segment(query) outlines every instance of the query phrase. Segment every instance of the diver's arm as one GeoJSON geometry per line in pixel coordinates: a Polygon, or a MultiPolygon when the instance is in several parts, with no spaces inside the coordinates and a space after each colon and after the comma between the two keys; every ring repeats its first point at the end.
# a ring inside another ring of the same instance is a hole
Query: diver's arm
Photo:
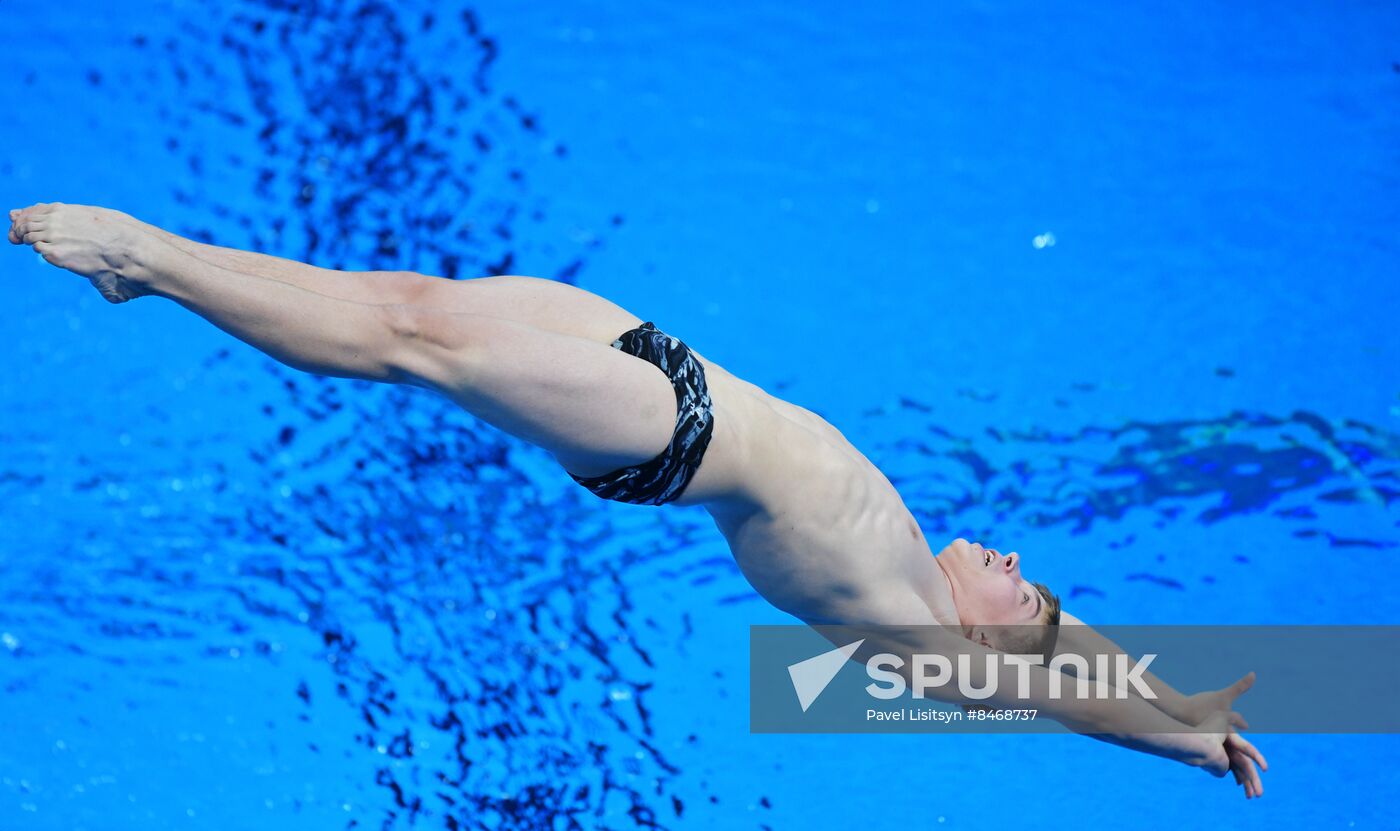
{"type": "MultiPolygon", "coordinates": [[[[1056,641],[1055,655],[1068,653],[1084,656],[1108,655],[1112,656],[1127,655],[1122,648],[1090,626],[1066,611],[1061,612],[1061,623],[1056,641]]],[[[1149,700],[1160,710],[1175,719],[1191,724],[1187,717],[1186,697],[1150,671],[1144,670],[1140,677],[1157,697],[1149,700]]],[[[1090,662],[1087,678],[1096,678],[1094,663],[1090,662]]],[[[1116,662],[1109,662],[1112,667],[1116,662]]]]}
{"type": "MultiPolygon", "coordinates": [[[[1181,693],[1147,669],[1140,676],[1157,697],[1150,700],[1153,705],[1174,719],[1191,726],[1199,725],[1214,712],[1225,711],[1233,727],[1244,727],[1243,718],[1232,711],[1233,701],[1253,685],[1253,673],[1248,674],[1233,684],[1220,690],[1188,696],[1181,693]]],[[[1056,654],[1067,653],[1082,655],[1127,655],[1121,647],[1081,620],[1062,610],[1060,627],[1056,647],[1056,654]]],[[[1096,677],[1091,663],[1089,677],[1096,677]]],[[[1116,666],[1116,659],[1109,666],[1116,666]]]]}
{"type": "MultiPolygon", "coordinates": [[[[894,632],[875,632],[866,638],[865,661],[872,657],[868,650],[891,651],[896,655],[932,654],[948,658],[952,667],[960,667],[959,657],[967,656],[967,677],[957,678],[924,691],[924,696],[965,706],[1023,710],[1033,709],[1079,733],[1104,742],[1178,761],[1204,770],[1219,778],[1230,772],[1248,797],[1263,795],[1259,768],[1268,769],[1263,754],[1233,730],[1224,711],[1215,711],[1198,726],[1188,726],[1167,715],[1142,698],[1122,693],[1109,684],[1106,698],[1077,698],[1078,680],[1027,662],[1012,663],[997,653],[963,638],[960,632],[943,627],[918,627],[894,632]],[[985,690],[995,681],[993,695],[975,700],[960,693],[959,679],[973,690],[985,690]]],[[[898,671],[909,685],[914,674],[907,663],[898,671]]],[[[1097,695],[1100,684],[1084,685],[1097,695]]]]}
{"type": "MultiPolygon", "coordinates": [[[[898,632],[871,633],[861,654],[867,656],[884,650],[898,655],[933,654],[946,656],[956,668],[959,655],[969,655],[967,684],[973,689],[985,689],[995,676],[995,692],[988,698],[973,701],[960,693],[958,678],[924,691],[926,697],[951,703],[1001,709],[1034,709],[1075,732],[1109,743],[1201,768],[1219,777],[1230,770],[1231,761],[1224,745],[1226,735],[1203,731],[1174,719],[1140,697],[1130,695],[1119,699],[1110,684],[1111,698],[1080,698],[1075,695],[1077,679],[1036,665],[1017,666],[1003,659],[1003,655],[967,640],[943,627],[919,627],[898,632]],[[988,672],[987,656],[994,656],[992,673],[988,672]],[[1020,696],[1021,678],[1025,678],[1026,696],[1020,696]],[[1054,682],[1059,694],[1052,695],[1052,675],[1059,676],[1054,682]]],[[[909,681],[910,668],[906,665],[898,670],[909,681]]]]}

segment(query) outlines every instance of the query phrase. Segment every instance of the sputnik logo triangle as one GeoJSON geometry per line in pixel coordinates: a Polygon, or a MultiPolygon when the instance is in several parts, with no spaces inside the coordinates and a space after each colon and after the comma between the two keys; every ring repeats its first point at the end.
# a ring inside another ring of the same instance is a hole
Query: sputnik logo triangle
{"type": "Polygon", "coordinates": [[[791,665],[787,668],[803,712],[805,712],[833,680],[840,670],[865,640],[863,639],[791,665]]]}

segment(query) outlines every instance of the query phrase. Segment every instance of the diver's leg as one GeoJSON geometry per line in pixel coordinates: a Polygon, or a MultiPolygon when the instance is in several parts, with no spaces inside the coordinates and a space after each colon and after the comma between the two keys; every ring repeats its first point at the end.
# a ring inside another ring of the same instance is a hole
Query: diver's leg
{"type": "MultiPolygon", "coordinates": [[[[403,271],[339,271],[275,256],[203,243],[186,238],[116,210],[97,206],[69,206],[90,210],[105,218],[161,240],[185,253],[223,269],[279,281],[332,297],[364,303],[383,305],[412,303],[422,284],[438,279],[403,271]]],[[[64,203],[41,203],[19,211],[11,211],[11,242],[17,242],[16,231],[22,231],[27,217],[39,215],[64,203]]]]}
{"type": "Polygon", "coordinates": [[[435,279],[421,285],[413,303],[446,311],[477,313],[507,319],[530,326],[607,345],[627,331],[640,325],[643,320],[612,301],[586,290],[558,281],[528,276],[500,275],[459,281],[435,279]]]}
{"type": "Polygon", "coordinates": [[[225,270],[183,252],[151,235],[143,234],[96,210],[81,206],[55,205],[27,212],[10,232],[52,264],[86,277],[109,302],[118,303],[149,294],[167,297],[185,306],[231,334],[294,368],[329,375],[380,381],[396,381],[397,352],[402,346],[394,334],[395,306],[370,306],[328,297],[281,282],[225,270]]]}
{"type": "MultiPolygon", "coordinates": [[[[196,242],[139,220],[120,211],[94,206],[69,206],[88,210],[157,238],[178,249],[219,268],[282,282],[327,296],[372,305],[426,305],[441,311],[488,315],[522,323],[535,327],[606,343],[641,323],[641,319],[606,299],[585,290],[556,281],[525,276],[505,275],[456,280],[403,271],[338,271],[279,257],[196,242]]],[[[22,232],[27,216],[36,215],[63,203],[44,203],[11,214],[14,227],[22,232]]]]}
{"type": "Polygon", "coordinates": [[[676,417],[676,395],[666,376],[650,364],[602,344],[489,316],[441,312],[420,306],[361,304],[326,296],[276,281],[222,269],[91,210],[76,206],[57,206],[27,219],[22,239],[52,264],[85,276],[113,303],[152,293],[172,299],[247,343],[294,368],[329,375],[418,385],[436,389],[492,425],[545,448],[576,476],[593,476],[652,458],[668,445],[676,417]]]}
{"type": "Polygon", "coordinates": [[[421,306],[401,306],[395,323],[400,335],[413,345],[401,354],[402,369],[416,384],[437,390],[464,408],[496,427],[548,450],[569,472],[582,477],[595,476],[651,459],[669,445],[677,417],[677,396],[668,378],[652,364],[600,343],[490,316],[440,312],[421,306]]]}

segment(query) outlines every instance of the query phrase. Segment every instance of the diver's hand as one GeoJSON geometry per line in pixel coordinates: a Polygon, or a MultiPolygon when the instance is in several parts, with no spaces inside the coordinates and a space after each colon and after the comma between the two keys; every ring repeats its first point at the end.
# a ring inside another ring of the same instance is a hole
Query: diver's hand
{"type": "Polygon", "coordinates": [[[1225,744],[1230,732],[1228,717],[1222,712],[1217,712],[1200,725],[1202,732],[1191,734],[1198,748],[1197,755],[1187,762],[1217,777],[1222,777],[1231,770],[1231,759],[1225,744]]]}
{"type": "Polygon", "coordinates": [[[1230,770],[1234,775],[1236,782],[1244,788],[1247,799],[1262,796],[1264,791],[1259,770],[1268,771],[1268,766],[1264,756],[1253,744],[1236,733],[1231,733],[1226,738],[1224,746],[1230,759],[1230,770]]]}
{"type": "Polygon", "coordinates": [[[1252,687],[1255,681],[1255,673],[1250,672],[1232,684],[1219,690],[1204,692],[1185,697],[1182,702],[1179,713],[1175,714],[1179,721],[1194,726],[1202,726],[1206,720],[1216,713],[1226,713],[1228,725],[1234,730],[1247,729],[1248,725],[1243,716],[1233,710],[1233,702],[1252,687]]]}
{"type": "Polygon", "coordinates": [[[1268,771],[1267,761],[1261,752],[1250,742],[1231,729],[1228,714],[1224,711],[1217,711],[1199,726],[1208,731],[1198,735],[1202,743],[1202,752],[1193,764],[1217,777],[1222,777],[1227,773],[1233,774],[1236,782],[1244,788],[1247,799],[1264,795],[1260,770],[1268,771]]]}

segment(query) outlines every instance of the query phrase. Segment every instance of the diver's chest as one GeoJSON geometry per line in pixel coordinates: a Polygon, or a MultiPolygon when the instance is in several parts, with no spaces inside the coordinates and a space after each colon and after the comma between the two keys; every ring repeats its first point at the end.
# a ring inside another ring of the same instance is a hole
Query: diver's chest
{"type": "Polygon", "coordinates": [[[835,578],[858,572],[882,570],[916,550],[928,550],[920,534],[901,506],[902,516],[882,511],[843,515],[838,511],[786,511],[753,519],[726,535],[735,559],[746,574],[772,574],[787,576],[797,572],[807,575],[823,575],[835,578]]]}

